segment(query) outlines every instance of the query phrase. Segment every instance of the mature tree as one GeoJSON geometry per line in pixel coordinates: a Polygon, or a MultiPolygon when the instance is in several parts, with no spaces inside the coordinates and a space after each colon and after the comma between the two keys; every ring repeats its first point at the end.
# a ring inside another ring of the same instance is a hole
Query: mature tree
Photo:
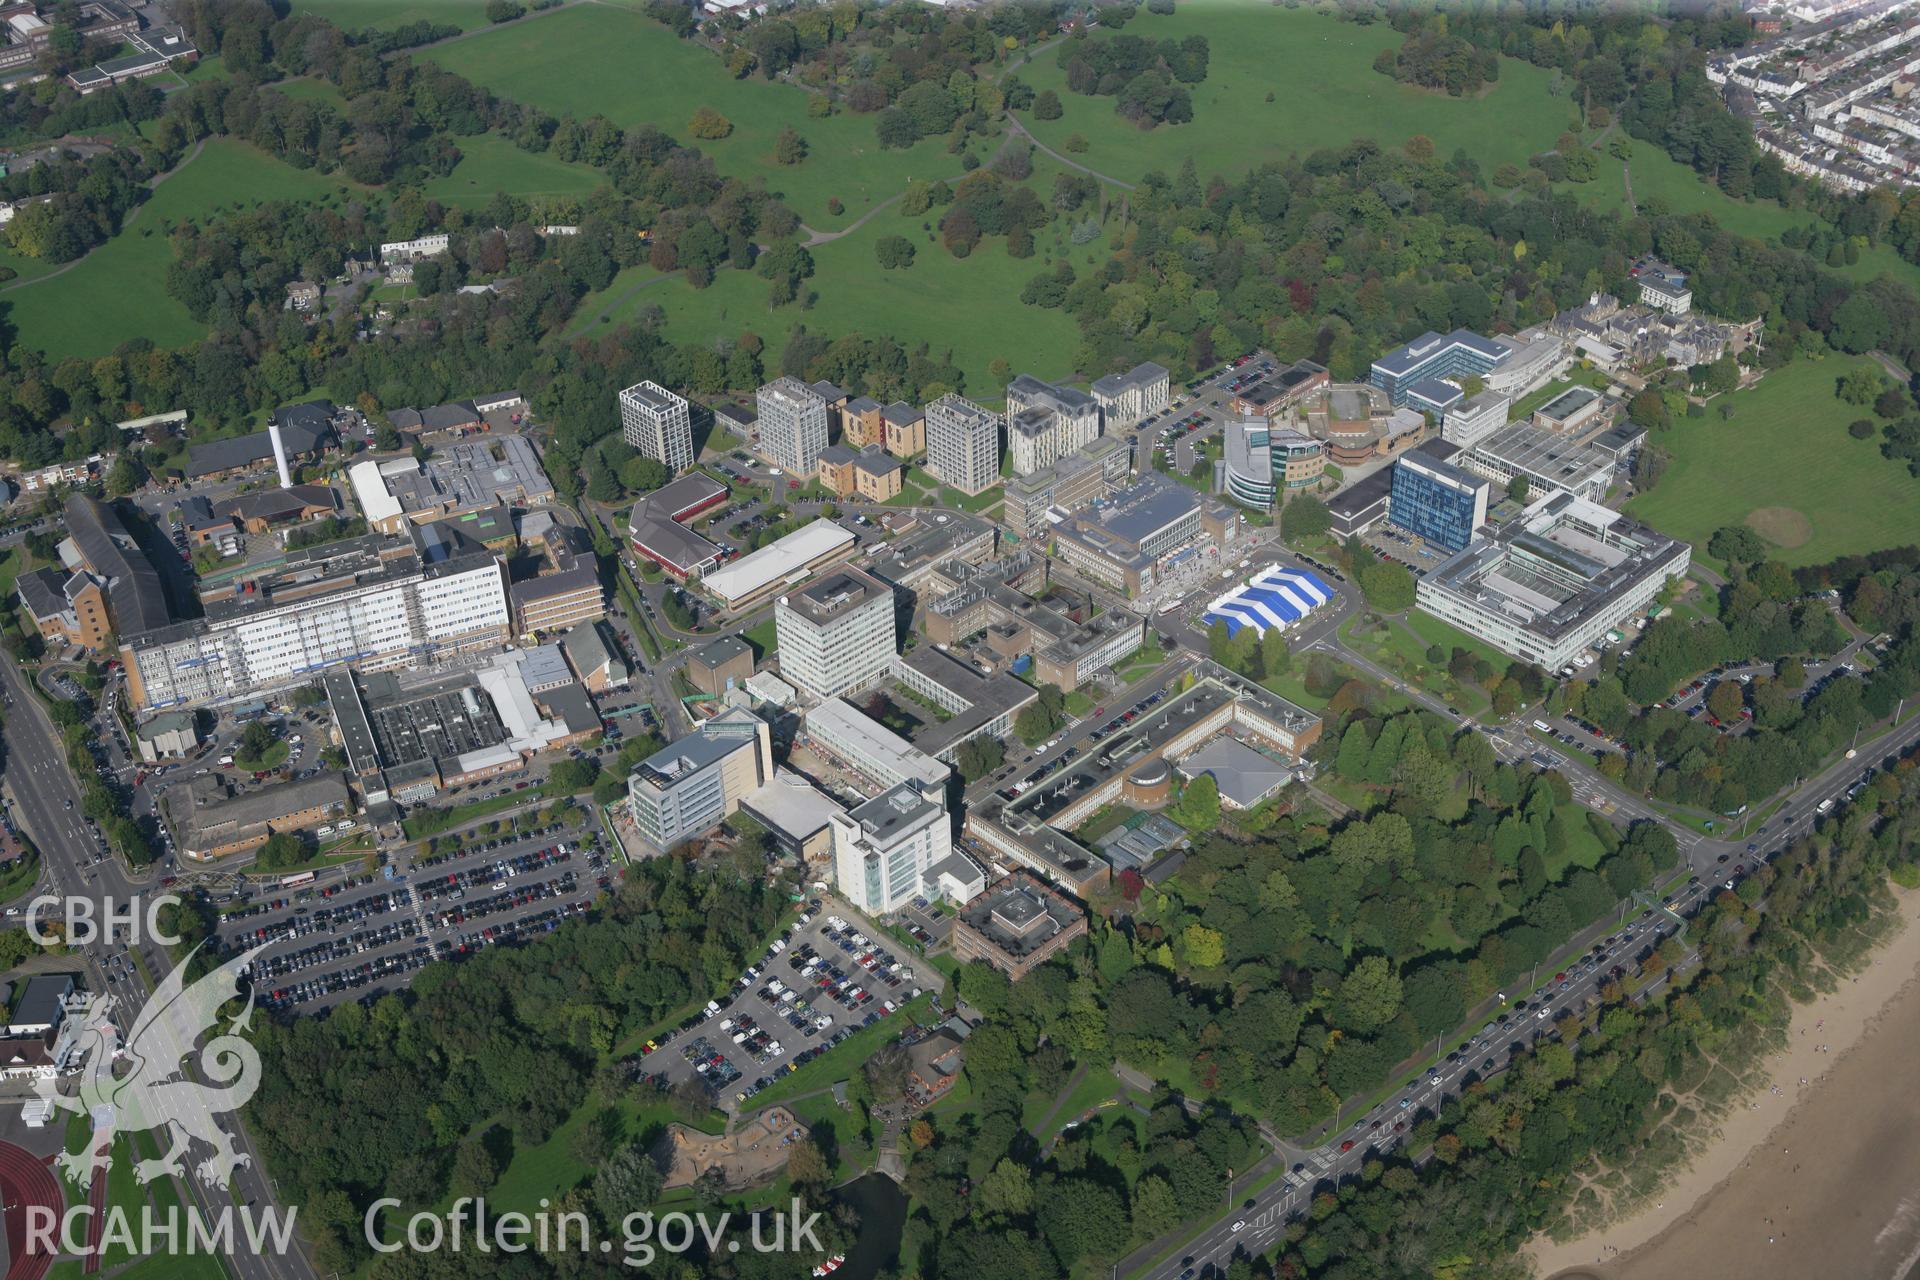
{"type": "Polygon", "coordinates": [[[716,140],[726,138],[733,130],[733,125],[726,117],[711,107],[703,106],[698,108],[689,121],[688,129],[691,136],[703,140],[716,140]]]}
{"type": "Polygon", "coordinates": [[[1220,815],[1220,801],[1217,783],[1211,774],[1202,773],[1186,785],[1177,801],[1168,809],[1168,815],[1187,829],[1198,832],[1212,830],[1218,823],[1220,815]]]}
{"type": "Polygon", "coordinates": [[[1402,999],[1402,983],[1383,956],[1368,956],[1359,961],[1342,981],[1335,1011],[1341,1025],[1360,1031],[1368,1031],[1384,1025],[1400,1010],[1402,999]]]}
{"type": "Polygon", "coordinates": [[[876,260],[883,269],[902,269],[912,266],[915,255],[915,245],[905,237],[894,233],[880,237],[875,243],[876,260]]]}
{"type": "Polygon", "coordinates": [[[1281,512],[1281,534],[1289,543],[1324,536],[1331,526],[1330,514],[1323,501],[1313,495],[1304,493],[1295,496],[1286,503],[1281,512]]]}
{"type": "Polygon", "coordinates": [[[790,125],[780,131],[775,140],[773,154],[776,163],[785,166],[793,166],[802,163],[809,155],[809,146],[805,139],[790,125]]]}

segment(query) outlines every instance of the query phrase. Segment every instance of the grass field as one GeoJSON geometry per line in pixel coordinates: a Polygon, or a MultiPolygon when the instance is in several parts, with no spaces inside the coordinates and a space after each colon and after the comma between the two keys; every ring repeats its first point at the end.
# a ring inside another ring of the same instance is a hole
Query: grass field
{"type": "Polygon", "coordinates": [[[591,167],[568,163],[552,155],[528,153],[497,134],[484,134],[456,139],[463,158],[450,175],[430,181],[424,189],[427,196],[449,204],[476,208],[487,203],[498,190],[537,202],[542,197],[582,197],[604,183],[601,175],[591,167]]]}
{"type": "Polygon", "coordinates": [[[1653,491],[1633,499],[1627,510],[1665,532],[1693,543],[1695,558],[1709,561],[1704,544],[1718,527],[1749,522],[1776,544],[1778,558],[1790,566],[1819,563],[1840,555],[1920,542],[1920,486],[1902,466],[1879,455],[1879,437],[1855,441],[1846,432],[1847,423],[1870,413],[1835,398],[1835,380],[1863,361],[1830,359],[1817,362],[1801,360],[1770,374],[1756,387],[1730,395],[1736,416],[1723,422],[1715,411],[1703,419],[1682,418],[1650,442],[1672,454],[1672,463],[1653,491]]]}
{"type": "MultiPolygon", "coordinates": [[[[1705,212],[1727,231],[1773,243],[1787,229],[1821,223],[1812,213],[1789,210],[1772,201],[1742,200],[1731,198],[1649,143],[1635,139],[1629,167],[1605,155],[1595,181],[1583,184],[1563,184],[1561,188],[1593,206],[1630,214],[1624,185],[1630,171],[1633,197],[1643,206],[1656,201],[1675,213],[1705,212]]],[[[1920,268],[1904,260],[1891,248],[1884,245],[1864,250],[1856,264],[1836,270],[1849,278],[1865,282],[1885,273],[1920,289],[1920,268]]]]}
{"type": "Polygon", "coordinates": [[[1210,44],[1208,79],[1191,88],[1194,121],[1142,132],[1114,112],[1113,98],[1084,96],[1067,91],[1060,57],[1074,48],[1070,41],[1017,72],[1029,85],[1058,92],[1066,112],[1049,123],[1021,117],[1037,138],[1057,150],[1076,132],[1088,141],[1089,149],[1073,158],[1103,173],[1129,182],[1156,168],[1172,176],[1191,155],[1200,174],[1241,172],[1254,165],[1367,136],[1390,148],[1419,133],[1431,137],[1442,159],[1463,147],[1489,171],[1500,163],[1524,164],[1530,155],[1548,148],[1573,119],[1573,103],[1548,94],[1549,72],[1516,61],[1502,60],[1499,82],[1479,98],[1455,98],[1397,84],[1370,68],[1378,51],[1400,45],[1402,37],[1385,24],[1358,26],[1303,9],[1182,5],[1172,17],[1141,13],[1125,31],[1153,41],[1204,33],[1210,44]]]}
{"type": "Polygon", "coordinates": [[[665,333],[669,340],[691,347],[752,330],[768,342],[767,367],[775,367],[795,324],[837,338],[856,332],[893,337],[910,349],[925,341],[937,357],[949,351],[966,376],[966,390],[989,400],[1000,400],[1003,390],[989,377],[989,365],[998,357],[1048,378],[1069,372],[1079,336],[1077,326],[1064,311],[1019,306],[1016,299],[1027,278],[1051,268],[1041,254],[1024,260],[1008,257],[1003,239],[984,241],[967,259],[957,259],[919,230],[919,223],[887,211],[851,235],[811,249],[817,271],[802,287],[820,294],[813,308],[767,306],[768,282],[751,272],[721,270],[707,289],[695,290],[678,277],[632,293],[623,304],[595,312],[574,333],[593,334],[606,314],[610,324],[634,320],[644,308],[658,305],[667,315],[665,333]],[[911,233],[918,251],[914,264],[905,270],[881,270],[872,247],[881,235],[911,233]],[[994,317],[991,324],[956,323],[956,317],[994,317]]]}
{"type": "Polygon", "coordinates": [[[328,81],[317,77],[309,77],[275,84],[269,87],[295,101],[312,101],[326,104],[338,110],[344,110],[345,99],[338,89],[328,81]]]}
{"type": "Polygon", "coordinates": [[[201,337],[204,331],[165,290],[165,275],[172,258],[167,231],[181,221],[203,220],[220,212],[280,199],[317,200],[352,189],[345,182],[288,166],[243,142],[211,138],[201,153],[179,168],[151,194],[131,226],[60,275],[0,294],[0,307],[6,307],[24,345],[46,351],[53,358],[102,356],[124,341],[144,336],[159,346],[177,346],[201,337]]]}
{"type": "Polygon", "coordinates": [[[291,7],[294,15],[312,13],[324,17],[346,30],[369,28],[388,30],[419,21],[455,25],[466,31],[487,25],[484,0],[300,0],[291,7]]]}
{"type": "Polygon", "coordinates": [[[807,90],[752,78],[734,81],[710,51],[677,38],[655,22],[631,11],[590,3],[567,8],[433,50],[426,56],[475,82],[517,101],[585,118],[601,113],[622,127],[648,122],[710,154],[721,173],[746,179],[764,178],[770,190],[783,195],[808,225],[825,231],[845,226],[876,203],[900,193],[910,177],[958,177],[959,159],[946,153],[942,140],[927,140],[907,150],[882,150],[875,136],[875,117],[844,112],[826,119],[809,118],[807,90]],[[734,123],[732,135],[720,140],[689,140],[687,121],[698,107],[711,106],[734,123]],[[780,166],[770,158],[775,137],[790,125],[810,144],[810,157],[795,167],[780,166]],[[830,216],[825,207],[833,196],[844,202],[844,213],[830,216]]]}

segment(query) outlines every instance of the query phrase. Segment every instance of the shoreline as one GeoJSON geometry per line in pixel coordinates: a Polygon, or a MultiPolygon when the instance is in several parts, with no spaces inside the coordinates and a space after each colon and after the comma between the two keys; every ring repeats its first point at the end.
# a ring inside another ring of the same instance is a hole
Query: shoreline
{"type": "Polygon", "coordinates": [[[1793,1009],[1786,1048],[1764,1063],[1762,1082],[1717,1121],[1717,1132],[1654,1200],[1624,1218],[1560,1244],[1538,1234],[1521,1252],[1539,1276],[1567,1280],[1605,1280],[1663,1273],[1661,1268],[1647,1269],[1647,1255],[1680,1246],[1682,1234],[1699,1234],[1704,1219],[1730,1207],[1726,1201],[1744,1198],[1743,1174],[1757,1181],[1766,1163],[1756,1159],[1764,1143],[1791,1152],[1791,1141],[1777,1144],[1771,1140],[1816,1109],[1870,1110],[1872,1094],[1837,1096],[1833,1078],[1849,1068],[1858,1075],[1857,1057],[1868,1048],[1885,1051],[1884,1023],[1901,1014],[1920,1020],[1920,891],[1893,889],[1901,927],[1872,957],[1866,968],[1832,992],[1793,1009]]]}

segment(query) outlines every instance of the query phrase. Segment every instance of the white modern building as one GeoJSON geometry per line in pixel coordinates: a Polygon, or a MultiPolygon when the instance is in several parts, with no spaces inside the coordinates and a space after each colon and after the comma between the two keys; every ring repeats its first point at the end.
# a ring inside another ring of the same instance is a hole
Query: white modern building
{"type": "Polygon", "coordinates": [[[885,672],[897,652],[894,589],[858,569],[844,566],[803,588],[778,597],[774,610],[778,656],[783,677],[813,699],[827,699],[866,688],[885,672]]]}
{"type": "Polygon", "coordinates": [[[1441,438],[1462,448],[1470,448],[1507,425],[1511,402],[1508,397],[1492,390],[1483,390],[1479,394],[1461,401],[1445,410],[1441,438]]]}
{"type": "Polygon", "coordinates": [[[1692,296],[1687,273],[1657,258],[1646,256],[1635,262],[1629,271],[1640,288],[1640,302],[1675,316],[1685,315],[1691,310],[1692,296]]]}
{"type": "Polygon", "coordinates": [[[1109,433],[1130,428],[1148,416],[1166,409],[1170,399],[1170,375],[1168,369],[1148,361],[1123,374],[1111,374],[1094,381],[1090,390],[1101,412],[1104,429],[1109,433]]]}
{"type": "Polygon", "coordinates": [[[827,402],[812,388],[792,377],[782,377],[758,389],[756,401],[760,453],[771,465],[784,469],[795,478],[803,480],[814,475],[820,455],[829,445],[830,416],[827,402]]]}
{"type": "Polygon", "coordinates": [[[1014,474],[1028,476],[1087,446],[1101,435],[1101,409],[1092,395],[1071,388],[1056,386],[1023,373],[1008,385],[1006,424],[1014,474]]]}
{"type": "Polygon", "coordinates": [[[446,253],[450,248],[450,236],[446,233],[436,233],[408,240],[382,243],[379,247],[380,260],[384,263],[409,262],[446,253]]]}
{"type": "Polygon", "coordinates": [[[1597,643],[1627,619],[1650,608],[1668,580],[1684,575],[1690,562],[1691,547],[1571,492],[1557,492],[1534,501],[1521,516],[1439,564],[1417,582],[1417,606],[1512,655],[1551,670],[1563,667],[1583,649],[1597,643]]]}
{"type": "Polygon", "coordinates": [[[292,553],[278,573],[239,585],[233,598],[208,602],[205,617],[123,637],[121,652],[134,709],[201,706],[296,683],[338,663],[364,670],[430,666],[469,650],[501,644],[508,638],[511,616],[504,565],[493,555],[444,522],[410,527],[407,542],[373,536],[292,553]]]}
{"type": "Polygon", "coordinates": [[[783,589],[804,580],[809,574],[844,560],[858,548],[853,534],[832,520],[818,519],[763,548],[711,571],[700,582],[701,589],[712,595],[730,609],[738,610],[756,604],[783,589]]]}
{"type": "Polygon", "coordinates": [[[1001,421],[999,416],[956,394],[948,394],[928,405],[925,414],[927,469],[937,480],[972,496],[992,487],[999,479],[1001,421]]]}
{"type": "Polygon", "coordinates": [[[904,782],[846,813],[831,815],[837,889],[858,908],[875,916],[896,911],[927,891],[928,872],[946,861],[953,853],[951,823],[944,808],[904,782]]]}
{"type": "Polygon", "coordinates": [[[714,828],[739,808],[742,800],[770,782],[775,773],[769,725],[749,710],[735,707],[722,712],[701,724],[693,733],[673,743],[639,764],[629,778],[629,804],[638,833],[649,847],[662,852],[714,828]]]}
{"type": "Polygon", "coordinates": [[[919,793],[942,802],[952,771],[950,767],[917,748],[842,699],[831,698],[805,713],[803,736],[810,748],[872,783],[877,791],[909,783],[919,793]]]}
{"type": "Polygon", "coordinates": [[[694,460],[689,408],[685,399],[649,380],[624,389],[617,395],[624,441],[643,456],[661,462],[675,473],[691,466],[694,460]]]}

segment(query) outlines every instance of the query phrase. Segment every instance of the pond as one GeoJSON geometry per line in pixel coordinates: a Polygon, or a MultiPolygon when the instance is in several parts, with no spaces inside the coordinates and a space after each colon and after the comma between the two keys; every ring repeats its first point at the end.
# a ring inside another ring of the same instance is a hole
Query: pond
{"type": "Polygon", "coordinates": [[[883,1174],[874,1171],[836,1189],[835,1200],[856,1209],[860,1219],[856,1241],[845,1262],[835,1273],[834,1280],[872,1280],[896,1261],[907,1211],[907,1199],[897,1184],[883,1174]]]}

